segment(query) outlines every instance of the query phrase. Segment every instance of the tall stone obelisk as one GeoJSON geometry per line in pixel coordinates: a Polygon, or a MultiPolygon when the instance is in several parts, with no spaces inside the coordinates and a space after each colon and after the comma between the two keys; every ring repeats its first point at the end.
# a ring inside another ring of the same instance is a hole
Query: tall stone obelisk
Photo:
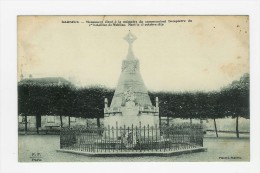
{"type": "Polygon", "coordinates": [[[133,42],[138,38],[129,31],[129,32],[124,38],[129,45],[128,52],[126,58],[122,63],[121,73],[113,98],[110,107],[108,107],[107,99],[105,99],[104,118],[104,126],[116,126],[116,124],[121,127],[125,125],[130,127],[133,126],[145,125],[155,126],[155,124],[159,124],[159,115],[158,98],[156,98],[156,104],[154,107],[152,104],[146,88],[142,79],[140,72],[139,60],[135,56],[133,52],[133,42]]]}

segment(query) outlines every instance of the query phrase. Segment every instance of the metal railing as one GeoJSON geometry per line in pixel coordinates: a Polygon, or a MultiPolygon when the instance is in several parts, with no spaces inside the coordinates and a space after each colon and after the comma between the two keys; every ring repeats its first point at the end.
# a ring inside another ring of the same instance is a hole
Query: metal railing
{"type": "Polygon", "coordinates": [[[69,150],[73,150],[87,152],[144,152],[148,151],[157,152],[161,152],[178,150],[182,150],[194,148],[203,147],[203,127],[199,124],[183,124],[181,125],[177,125],[161,127],[151,127],[147,126],[139,127],[135,126],[127,127],[105,127],[95,128],[91,127],[77,128],[65,128],[61,129],[60,138],[60,149],[69,150]]]}

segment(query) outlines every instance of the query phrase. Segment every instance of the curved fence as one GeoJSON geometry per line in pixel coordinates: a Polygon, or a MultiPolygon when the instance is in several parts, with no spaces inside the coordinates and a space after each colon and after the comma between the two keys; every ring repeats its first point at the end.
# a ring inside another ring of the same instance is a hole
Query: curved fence
{"type": "Polygon", "coordinates": [[[199,124],[181,124],[183,125],[178,125],[162,127],[148,127],[150,126],[136,127],[132,126],[130,127],[115,127],[87,128],[65,128],[61,129],[60,136],[60,149],[69,150],[73,150],[87,152],[137,152],[156,151],[160,152],[165,151],[184,150],[186,149],[203,147],[203,127],[199,124]]]}

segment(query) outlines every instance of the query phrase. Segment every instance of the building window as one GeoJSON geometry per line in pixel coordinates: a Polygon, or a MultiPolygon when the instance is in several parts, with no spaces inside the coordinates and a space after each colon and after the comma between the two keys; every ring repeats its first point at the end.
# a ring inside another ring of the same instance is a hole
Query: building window
{"type": "Polygon", "coordinates": [[[47,123],[55,123],[55,117],[53,116],[47,116],[47,123]]]}
{"type": "Polygon", "coordinates": [[[76,118],[75,117],[71,117],[70,120],[70,122],[76,122],[76,118]]]}
{"type": "Polygon", "coordinates": [[[24,123],[25,121],[25,116],[19,116],[19,123],[24,123]]]}

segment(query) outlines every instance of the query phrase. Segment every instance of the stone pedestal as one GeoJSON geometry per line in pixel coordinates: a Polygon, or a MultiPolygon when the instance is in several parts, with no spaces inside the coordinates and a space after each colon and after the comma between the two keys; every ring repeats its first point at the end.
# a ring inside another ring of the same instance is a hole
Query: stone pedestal
{"type": "MultiPolygon", "coordinates": [[[[104,127],[111,130],[113,126],[114,130],[118,129],[122,130],[118,133],[118,136],[124,135],[132,132],[133,130],[135,134],[137,130],[139,134],[141,130],[141,136],[156,136],[159,138],[160,134],[159,125],[159,117],[158,113],[153,111],[159,110],[155,107],[152,109],[146,110],[141,107],[137,106],[124,106],[126,107],[122,107],[116,112],[112,113],[113,109],[108,110],[110,109],[108,108],[106,109],[107,113],[105,114],[104,121],[104,127]],[[152,134],[151,130],[152,129],[152,127],[154,129],[152,134]],[[122,134],[123,130],[125,130],[124,133],[123,132],[122,134]],[[157,130],[155,131],[156,126],[157,130]],[[148,129],[149,126],[149,131],[148,129]]],[[[109,132],[105,130],[105,134],[102,136],[106,135],[107,138],[107,136],[111,136],[110,132],[109,132]]]]}
{"type": "Polygon", "coordinates": [[[155,106],[152,110],[143,110],[142,107],[137,106],[133,106],[129,107],[130,106],[125,106],[115,111],[112,109],[107,108],[105,111],[104,124],[105,127],[111,126],[109,127],[117,127],[134,127],[146,126],[155,127],[155,125],[159,126],[159,115],[156,108],[155,106]]]}

